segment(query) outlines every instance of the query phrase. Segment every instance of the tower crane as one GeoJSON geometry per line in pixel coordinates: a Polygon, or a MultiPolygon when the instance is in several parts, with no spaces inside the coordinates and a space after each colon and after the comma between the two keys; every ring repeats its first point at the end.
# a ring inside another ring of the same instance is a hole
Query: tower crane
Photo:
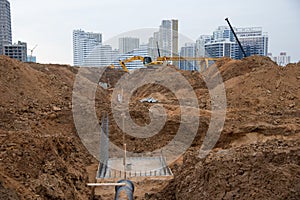
{"type": "Polygon", "coordinates": [[[32,62],[32,57],[34,49],[39,45],[36,44],[32,49],[28,49],[30,50],[30,62],[32,62]]]}

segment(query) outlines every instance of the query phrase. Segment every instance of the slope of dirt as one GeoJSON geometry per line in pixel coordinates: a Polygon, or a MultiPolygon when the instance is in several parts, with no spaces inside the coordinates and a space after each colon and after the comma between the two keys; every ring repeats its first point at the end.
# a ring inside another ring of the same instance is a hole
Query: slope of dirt
{"type": "Polygon", "coordinates": [[[174,181],[163,190],[167,192],[151,195],[151,199],[216,199],[286,199],[295,200],[300,198],[300,172],[299,168],[300,162],[300,150],[299,148],[300,142],[299,137],[297,141],[289,140],[275,140],[228,149],[217,149],[210,153],[207,158],[203,159],[199,158],[195,150],[191,149],[191,151],[187,152],[185,158],[184,163],[180,170],[176,172],[174,181]]]}
{"type": "MultiPolygon", "coordinates": [[[[300,82],[300,64],[291,64],[284,68],[278,66],[267,57],[252,56],[239,61],[226,58],[221,59],[216,63],[225,85],[227,105],[226,121],[216,147],[221,150],[228,151],[228,161],[218,160],[216,153],[211,154],[210,164],[195,170],[196,160],[200,167],[204,161],[200,161],[198,157],[200,148],[207,130],[210,119],[210,99],[209,92],[201,75],[217,76],[214,71],[210,69],[202,74],[197,72],[179,71],[189,82],[197,95],[200,109],[200,126],[189,153],[184,155],[184,164],[177,163],[172,166],[176,178],[157,195],[152,194],[152,199],[201,199],[201,195],[208,200],[211,195],[212,199],[262,199],[266,196],[275,199],[297,199],[299,194],[293,191],[298,191],[300,179],[299,175],[300,169],[298,156],[299,152],[300,116],[300,92],[299,88],[300,82]],[[239,170],[240,166],[235,164],[237,159],[244,168],[243,173],[247,174],[248,180],[236,175],[236,184],[224,187],[225,181],[233,179],[230,174],[232,169],[234,173],[239,170]],[[205,173],[214,174],[216,170],[220,174],[211,182],[218,182],[219,185],[212,184],[209,179],[205,179],[205,173]],[[268,160],[252,158],[254,153],[266,155],[268,160]],[[246,167],[255,163],[256,171],[246,167]],[[273,161],[277,155],[281,156],[278,161],[273,161]],[[276,195],[269,195],[273,191],[277,191],[276,195]],[[278,189],[281,182],[284,189],[278,189]],[[243,189],[239,189],[238,184],[242,184],[243,189]],[[214,172],[210,172],[210,168],[215,168],[214,172]],[[275,176],[282,168],[283,172],[275,176]],[[262,185],[263,189],[260,189],[258,185],[262,185]],[[194,156],[190,156],[191,151],[194,156]],[[269,182],[264,181],[269,178],[269,182]],[[206,187],[200,185],[210,185],[206,187]],[[291,182],[287,181],[291,178],[291,182]]],[[[156,150],[167,144],[176,134],[180,123],[180,108],[177,97],[167,88],[158,83],[144,85],[134,92],[130,102],[131,116],[136,123],[140,125],[150,124],[150,115],[149,111],[154,104],[150,103],[141,103],[140,100],[147,97],[155,97],[166,110],[168,117],[165,125],[161,131],[153,137],[145,139],[134,138],[126,135],[126,140],[129,150],[136,152],[146,152],[156,150]]],[[[114,143],[122,145],[122,136],[118,127],[113,122],[110,129],[112,131],[111,138],[114,143]]],[[[143,71],[138,77],[152,76],[154,72],[143,71]]],[[[161,69],[156,76],[164,75],[168,78],[168,71],[161,69]]],[[[177,88],[178,80],[170,80],[177,88]]],[[[180,98],[189,99],[188,95],[180,98]]]]}
{"type": "Polygon", "coordinates": [[[72,88],[75,75],[77,69],[67,66],[30,64],[25,64],[9,58],[1,56],[0,61],[0,148],[0,199],[88,199],[91,192],[90,188],[86,187],[87,177],[85,167],[94,161],[83,146],[80,141],[76,133],[73,122],[71,108],[71,100],[72,88]]]}
{"type": "MultiPolygon", "coordinates": [[[[204,137],[196,137],[193,147],[184,156],[184,165],[175,168],[175,180],[159,194],[153,194],[152,199],[299,199],[300,183],[300,167],[299,156],[300,150],[299,146],[300,138],[300,64],[291,64],[284,68],[278,66],[267,58],[253,56],[239,61],[223,58],[217,64],[225,83],[227,99],[227,113],[225,125],[215,150],[207,158],[200,160],[198,151],[204,137]]],[[[209,99],[207,94],[201,98],[209,99]]]]}
{"type": "MultiPolygon", "coordinates": [[[[198,98],[200,123],[196,136],[190,148],[183,156],[183,163],[174,163],[172,167],[175,177],[165,188],[155,187],[160,190],[151,190],[151,185],[141,185],[150,189],[151,193],[137,196],[137,199],[266,199],[299,199],[300,169],[299,157],[300,111],[300,64],[291,64],[283,68],[278,66],[268,58],[257,56],[252,56],[239,61],[223,58],[215,64],[222,76],[226,91],[227,110],[225,124],[215,149],[204,160],[198,157],[200,148],[209,125],[211,114],[211,97],[202,76],[218,76],[212,68],[201,74],[194,71],[177,71],[182,74],[192,87],[198,98]]],[[[56,65],[26,64],[4,57],[0,57],[0,197],[4,199],[88,199],[92,191],[85,185],[88,181],[87,167],[98,162],[87,151],[77,135],[73,120],[72,109],[72,93],[74,81],[79,69],[70,66],[56,65]]],[[[158,134],[149,138],[135,138],[126,134],[125,140],[129,151],[146,153],[161,148],[174,138],[181,122],[180,99],[188,103],[192,100],[181,87],[181,83],[175,78],[169,81],[180,95],[179,100],[172,91],[157,82],[145,85],[134,91],[129,103],[130,114],[134,122],[142,126],[150,123],[150,110],[153,105],[160,105],[165,108],[167,116],[166,124],[158,134]],[[150,96],[158,100],[158,103],[143,103],[139,101],[150,96]]],[[[108,68],[99,82],[108,84],[108,89],[98,88],[95,103],[98,120],[103,111],[107,111],[110,119],[110,141],[122,148],[123,134],[113,118],[110,99],[114,88],[118,81],[126,73],[108,68]]],[[[168,70],[161,68],[155,71],[141,70],[138,80],[150,76],[169,77],[168,70]]],[[[189,123],[183,122],[187,135],[191,131],[189,123]]],[[[213,87],[219,87],[217,81],[213,87]]]]}

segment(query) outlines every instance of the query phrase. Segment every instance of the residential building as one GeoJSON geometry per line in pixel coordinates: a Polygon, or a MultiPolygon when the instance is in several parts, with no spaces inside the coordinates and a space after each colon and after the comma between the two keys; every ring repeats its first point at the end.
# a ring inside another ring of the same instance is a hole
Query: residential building
{"type": "Polygon", "coordinates": [[[10,5],[9,1],[5,0],[0,0],[0,39],[0,54],[4,54],[4,45],[11,45],[12,43],[12,37],[11,24],[11,20],[10,5]]]}
{"type": "Polygon", "coordinates": [[[87,56],[86,56],[82,65],[82,66],[91,67],[103,67],[110,66],[116,60],[118,55],[118,51],[117,50],[113,50],[111,46],[109,45],[105,45],[101,44],[96,46],[95,46],[93,50],[91,50],[87,56]]]}
{"type": "MultiPolygon", "coordinates": [[[[120,54],[116,60],[113,63],[115,66],[121,68],[121,67],[119,64],[119,60],[124,60],[132,57],[135,56],[149,57],[149,46],[145,44],[143,44],[138,47],[140,48],[133,49],[131,52],[123,54],[120,54]]],[[[139,69],[139,68],[143,68],[145,67],[142,61],[141,60],[137,60],[135,61],[134,61],[126,63],[126,66],[128,70],[139,69]]]]}
{"type": "MultiPolygon", "coordinates": [[[[173,19],[169,20],[162,20],[161,24],[159,27],[159,31],[153,33],[153,37],[150,37],[148,43],[149,47],[148,48],[149,56],[153,59],[151,60],[156,60],[158,56],[166,56],[170,57],[179,55],[178,48],[178,20],[176,19],[173,19]]],[[[177,62],[173,61],[172,64],[178,66],[177,62]]]]}
{"type": "Polygon", "coordinates": [[[140,47],[135,49],[131,52],[136,56],[149,57],[149,50],[148,52],[149,47],[148,44],[143,44],[139,46],[140,47]]]}
{"type": "Polygon", "coordinates": [[[208,56],[208,57],[217,58],[226,57],[235,58],[236,43],[234,42],[232,42],[228,39],[223,39],[225,40],[212,41],[210,42],[205,44],[205,51],[208,56]]]}
{"type": "Polygon", "coordinates": [[[150,37],[149,40],[148,47],[149,45],[148,50],[149,55],[153,60],[158,59],[156,58],[160,56],[158,54],[159,42],[159,32],[154,32],[153,37],[150,37]]]}
{"type": "MultiPolygon", "coordinates": [[[[184,47],[181,47],[180,56],[181,57],[197,57],[197,48],[196,43],[186,43],[184,47]]],[[[198,67],[197,61],[195,61],[181,60],[179,63],[179,68],[183,70],[196,70],[198,67]]]]}
{"type": "Polygon", "coordinates": [[[280,52],[279,56],[274,57],[274,61],[280,66],[285,66],[291,62],[291,57],[286,54],[288,53],[284,52],[280,52]]]}
{"type": "Polygon", "coordinates": [[[202,35],[196,40],[197,56],[198,57],[211,57],[208,55],[207,54],[205,50],[205,44],[210,43],[213,39],[214,38],[210,35],[202,35]]]}
{"type": "MultiPolygon", "coordinates": [[[[227,39],[232,42],[236,41],[235,40],[234,35],[231,30],[228,26],[220,26],[213,32],[213,36],[212,36],[214,41],[218,41],[222,40],[227,39]]],[[[233,29],[236,31],[236,28],[233,29]]]]}
{"type": "Polygon", "coordinates": [[[159,31],[158,40],[161,56],[178,56],[178,20],[174,19],[170,19],[172,20],[163,20],[159,28],[159,31]]]}
{"type": "Polygon", "coordinates": [[[74,66],[82,66],[85,62],[85,60],[93,50],[96,46],[98,46],[102,44],[102,34],[100,33],[86,32],[82,30],[74,30],[73,33],[73,62],[74,66]]]}
{"type": "MultiPolygon", "coordinates": [[[[268,37],[267,33],[262,32],[262,28],[260,27],[251,27],[249,28],[237,28],[236,31],[237,36],[247,56],[256,55],[267,56],[268,52],[268,37]]],[[[235,57],[235,59],[241,59],[244,57],[241,50],[239,46],[237,46],[235,57]]]]}
{"type": "Polygon", "coordinates": [[[119,52],[120,54],[124,54],[129,53],[135,49],[139,48],[139,43],[140,39],[139,38],[127,37],[121,37],[123,38],[119,38],[119,52]]]}
{"type": "MultiPolygon", "coordinates": [[[[196,41],[198,54],[200,56],[214,57],[218,57],[217,58],[226,56],[235,59],[241,59],[244,57],[242,51],[229,27],[225,26],[219,26],[213,33],[211,36],[202,36],[196,41]]],[[[234,30],[242,46],[245,51],[247,56],[254,55],[258,55],[267,56],[268,48],[268,38],[267,33],[263,33],[261,27],[239,28],[234,28],[234,30]]]]}
{"type": "Polygon", "coordinates": [[[27,44],[24,42],[20,42],[20,41],[16,44],[14,44],[4,45],[3,50],[4,50],[3,54],[9,56],[11,58],[16,59],[23,62],[27,62],[27,44]]]}

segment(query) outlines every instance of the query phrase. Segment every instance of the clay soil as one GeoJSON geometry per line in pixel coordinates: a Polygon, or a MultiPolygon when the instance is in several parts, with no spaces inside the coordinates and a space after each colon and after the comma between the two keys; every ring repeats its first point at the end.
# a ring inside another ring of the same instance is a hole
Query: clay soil
{"type": "MultiPolygon", "coordinates": [[[[225,123],[218,141],[213,150],[204,158],[199,157],[200,149],[210,122],[211,112],[211,98],[207,87],[200,73],[193,71],[181,71],[171,67],[185,77],[196,93],[199,105],[200,124],[195,137],[190,147],[179,160],[170,166],[174,174],[174,179],[170,181],[151,181],[136,183],[137,191],[135,199],[296,199],[300,198],[300,63],[279,67],[267,57],[252,56],[239,61],[222,57],[216,64],[225,85],[227,109],[225,123]]],[[[0,199],[105,199],[106,194],[97,193],[85,185],[94,179],[98,161],[89,153],[80,140],[74,124],[72,110],[72,91],[78,68],[64,65],[24,63],[2,56],[0,60],[0,199]]],[[[167,115],[166,123],[161,131],[153,137],[142,139],[127,135],[125,139],[129,150],[137,153],[153,151],[166,145],[177,133],[180,123],[180,111],[179,100],[170,90],[157,83],[151,83],[141,87],[133,93],[129,104],[131,117],[136,124],[145,125],[150,123],[149,110],[153,104],[140,102],[140,99],[152,96],[165,108],[167,115]]],[[[118,146],[122,147],[122,132],[115,122],[111,108],[111,97],[114,88],[120,78],[127,75],[130,80],[130,75],[116,69],[107,69],[100,81],[109,84],[108,90],[98,86],[95,102],[98,120],[104,111],[108,112],[110,120],[110,140],[118,146]]],[[[139,76],[168,76],[168,71],[162,67],[156,71],[142,70],[139,76]]],[[[170,79],[171,84],[180,90],[180,82],[170,79]]],[[[204,73],[212,77],[216,76],[215,71],[209,69],[204,73]]],[[[190,126],[187,122],[185,125],[188,135],[190,126]]],[[[213,87],[217,88],[221,82],[215,82],[213,87]]],[[[186,101],[190,97],[183,97],[186,101]]],[[[111,194],[115,193],[112,187],[111,194]]]]}

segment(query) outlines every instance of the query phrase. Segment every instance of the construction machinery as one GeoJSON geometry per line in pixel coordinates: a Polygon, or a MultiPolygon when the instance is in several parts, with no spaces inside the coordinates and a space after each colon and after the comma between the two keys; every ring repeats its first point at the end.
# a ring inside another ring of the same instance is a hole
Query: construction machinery
{"type": "Polygon", "coordinates": [[[233,28],[230,23],[228,18],[225,18],[225,22],[226,20],[228,24],[237,42],[245,58],[246,57],[247,57],[246,53],[243,48],[243,47],[240,42],[233,28]]]}
{"type": "MultiPolygon", "coordinates": [[[[142,61],[143,65],[147,67],[150,67],[162,65],[164,63],[161,61],[152,61],[151,57],[135,56],[128,58],[124,60],[120,60],[119,62],[121,66],[125,72],[129,72],[129,71],[125,64],[129,62],[135,61],[138,60],[142,61]]],[[[111,67],[114,68],[114,66],[111,67]]]]}
{"type": "MultiPolygon", "coordinates": [[[[206,69],[209,65],[209,61],[217,61],[218,59],[219,58],[200,57],[179,57],[181,56],[167,57],[169,56],[158,57],[156,61],[152,61],[151,57],[135,56],[122,60],[119,61],[121,67],[122,67],[125,72],[129,72],[128,68],[126,67],[126,63],[138,60],[142,61],[143,64],[148,68],[153,68],[155,67],[164,65],[164,66],[168,65],[168,61],[198,61],[201,67],[201,69],[205,69],[204,66],[206,66],[206,69]]],[[[109,67],[114,68],[115,68],[114,64],[109,67]]]]}
{"type": "Polygon", "coordinates": [[[170,57],[164,56],[162,57],[158,57],[157,60],[159,62],[164,62],[162,63],[169,61],[198,61],[200,64],[202,69],[204,69],[204,63],[206,67],[206,69],[209,65],[209,61],[216,61],[219,59],[217,58],[201,57],[182,57],[178,56],[170,57]]]}
{"type": "Polygon", "coordinates": [[[30,62],[33,62],[33,58],[32,60],[33,56],[33,52],[38,45],[36,44],[32,49],[28,49],[30,50],[30,62]]]}

